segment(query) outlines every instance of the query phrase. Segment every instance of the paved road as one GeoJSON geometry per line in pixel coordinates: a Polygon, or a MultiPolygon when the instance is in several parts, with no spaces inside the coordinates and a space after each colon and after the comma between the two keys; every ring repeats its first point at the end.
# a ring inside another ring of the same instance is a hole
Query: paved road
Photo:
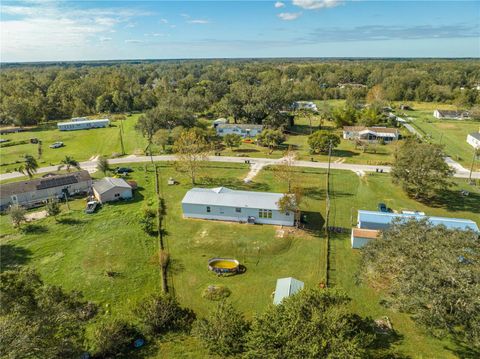
{"type": "MultiPolygon", "coordinates": [[[[259,164],[263,166],[279,163],[282,159],[255,158],[247,157],[210,156],[209,161],[216,162],[243,163],[248,159],[251,165],[259,164]]],[[[353,172],[375,172],[378,168],[385,172],[390,172],[391,166],[378,166],[358,164],[336,163],[331,162],[331,169],[355,171],[353,172]]],[[[132,155],[125,157],[112,159],[108,160],[111,165],[119,165],[131,163],[141,163],[150,161],[150,156],[139,156],[132,155]]],[[[328,168],[328,162],[295,161],[295,166],[301,167],[320,168],[328,168]]],[[[24,175],[17,172],[0,174],[0,181],[24,177],[24,175]]],[[[91,172],[95,172],[97,164],[96,161],[79,162],[81,167],[91,172]]],[[[164,161],[175,161],[174,155],[164,155],[162,156],[153,156],[153,161],[157,162],[164,161]]],[[[57,166],[42,167],[38,169],[37,173],[41,174],[43,173],[54,172],[57,170],[57,166]]],[[[457,169],[454,176],[460,178],[469,178],[469,172],[457,169]]],[[[472,178],[480,179],[480,172],[473,172],[472,178]]]]}

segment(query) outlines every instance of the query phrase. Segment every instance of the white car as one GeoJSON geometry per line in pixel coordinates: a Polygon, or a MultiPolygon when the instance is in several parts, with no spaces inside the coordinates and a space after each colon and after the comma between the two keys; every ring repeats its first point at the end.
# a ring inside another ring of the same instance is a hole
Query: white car
{"type": "Polygon", "coordinates": [[[64,143],[62,142],[56,142],[52,144],[49,147],[53,149],[59,148],[64,146],[64,143]]]}

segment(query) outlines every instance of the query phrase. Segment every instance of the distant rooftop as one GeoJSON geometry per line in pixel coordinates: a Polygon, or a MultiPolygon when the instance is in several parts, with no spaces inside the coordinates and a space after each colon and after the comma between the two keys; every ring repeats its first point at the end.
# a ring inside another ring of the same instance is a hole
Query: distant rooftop
{"type": "Polygon", "coordinates": [[[260,192],[232,190],[225,187],[210,188],[193,188],[187,192],[182,201],[183,204],[216,205],[220,206],[262,209],[278,210],[278,202],[284,195],[280,193],[260,192]]]}
{"type": "Polygon", "coordinates": [[[235,124],[221,123],[216,127],[220,129],[229,128],[234,128],[236,127],[242,129],[262,129],[263,127],[263,125],[253,124],[235,124]]]}
{"type": "Polygon", "coordinates": [[[79,118],[75,118],[70,121],[64,122],[59,122],[58,125],[70,125],[74,124],[91,123],[102,123],[109,122],[109,119],[94,119],[88,120],[90,119],[80,120],[79,118]]]}

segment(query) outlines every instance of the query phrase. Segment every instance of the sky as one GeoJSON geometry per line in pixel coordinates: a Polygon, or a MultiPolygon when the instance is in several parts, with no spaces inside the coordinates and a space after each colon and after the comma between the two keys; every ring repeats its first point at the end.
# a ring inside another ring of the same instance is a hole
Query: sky
{"type": "Polygon", "coordinates": [[[480,1],[392,1],[340,0],[236,1],[46,1],[38,0],[14,1],[2,0],[0,7],[0,61],[5,62],[105,60],[122,59],[219,58],[284,57],[480,57],[480,1]]]}

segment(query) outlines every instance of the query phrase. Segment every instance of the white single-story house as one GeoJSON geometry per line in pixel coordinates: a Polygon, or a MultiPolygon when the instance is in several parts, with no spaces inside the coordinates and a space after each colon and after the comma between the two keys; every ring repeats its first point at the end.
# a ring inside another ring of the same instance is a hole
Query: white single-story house
{"type": "Polygon", "coordinates": [[[60,131],[78,130],[82,130],[96,128],[103,128],[108,127],[110,122],[109,119],[97,119],[91,120],[80,118],[75,118],[68,122],[63,122],[57,123],[57,126],[60,131]]]}
{"type": "Polygon", "coordinates": [[[467,139],[467,143],[468,143],[473,147],[476,149],[480,149],[480,132],[476,132],[478,133],[474,133],[468,134],[467,139]]]}
{"type": "Polygon", "coordinates": [[[102,203],[116,201],[121,199],[126,200],[130,199],[133,197],[131,185],[123,179],[119,178],[106,177],[102,179],[94,182],[92,187],[94,196],[98,201],[102,203]]]}
{"type": "Polygon", "coordinates": [[[470,119],[469,114],[467,111],[447,110],[440,110],[436,109],[433,113],[433,116],[438,119],[453,119],[457,120],[470,119]]]}
{"type": "Polygon", "coordinates": [[[244,138],[249,137],[255,137],[261,133],[263,129],[263,125],[249,124],[219,124],[215,127],[217,135],[222,137],[228,134],[235,134],[239,135],[244,138]]]}
{"type": "Polygon", "coordinates": [[[358,218],[357,227],[352,229],[351,238],[351,244],[352,248],[362,248],[367,242],[380,236],[380,231],[388,229],[394,221],[407,221],[412,219],[419,220],[426,219],[431,225],[443,225],[448,229],[471,230],[475,232],[480,233],[478,226],[474,221],[467,219],[427,216],[420,212],[397,213],[360,210],[358,212],[358,218]]]}
{"type": "Polygon", "coordinates": [[[389,142],[394,141],[399,139],[399,130],[395,128],[379,127],[352,126],[351,126],[344,126],[343,129],[343,138],[351,140],[354,139],[358,139],[365,140],[371,142],[375,142],[379,140],[384,140],[385,142],[389,142]]]}
{"type": "Polygon", "coordinates": [[[274,293],[274,297],[273,302],[276,305],[280,304],[284,299],[293,295],[300,291],[305,287],[303,282],[291,277],[283,278],[277,279],[276,288],[274,293]]]}
{"type": "Polygon", "coordinates": [[[314,112],[318,112],[318,110],[317,106],[314,102],[308,101],[297,101],[292,104],[292,109],[297,110],[310,110],[314,112]]]}
{"type": "Polygon", "coordinates": [[[182,201],[183,218],[192,218],[249,223],[268,224],[290,226],[294,226],[294,212],[281,212],[277,204],[284,195],[280,193],[259,192],[234,190],[223,187],[216,188],[193,188],[187,192],[182,201]]]}
{"type": "Polygon", "coordinates": [[[12,205],[19,205],[28,208],[43,204],[47,200],[54,198],[63,198],[65,195],[70,196],[81,193],[87,193],[91,190],[92,180],[89,173],[85,169],[80,171],[64,174],[49,175],[48,177],[10,183],[0,185],[0,210],[5,210],[12,205]]]}

